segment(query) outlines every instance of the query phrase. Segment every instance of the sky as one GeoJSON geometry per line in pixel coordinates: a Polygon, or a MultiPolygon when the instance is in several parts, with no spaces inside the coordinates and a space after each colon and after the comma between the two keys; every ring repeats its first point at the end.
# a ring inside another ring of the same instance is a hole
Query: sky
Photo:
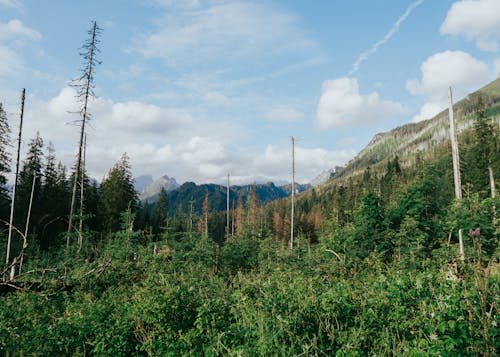
{"type": "Polygon", "coordinates": [[[500,0],[315,0],[106,0],[67,1],[63,0],[0,0],[0,100],[7,112],[14,142],[18,127],[21,88],[27,88],[23,129],[23,155],[30,140],[38,131],[46,144],[53,143],[58,158],[70,168],[74,163],[79,138],[78,113],[80,106],[71,81],[80,76],[84,63],[79,53],[94,20],[101,27],[99,63],[95,70],[95,97],[90,104],[91,120],[87,133],[87,171],[100,181],[125,152],[129,155],[133,176],[151,174],[155,178],[164,175],[176,178],[178,182],[223,183],[228,173],[237,184],[272,181],[278,182],[291,181],[291,136],[296,138],[296,180],[301,183],[308,183],[324,170],[347,163],[378,133],[408,123],[430,118],[447,106],[447,87],[452,86],[457,99],[497,78],[500,72],[500,0]]]}

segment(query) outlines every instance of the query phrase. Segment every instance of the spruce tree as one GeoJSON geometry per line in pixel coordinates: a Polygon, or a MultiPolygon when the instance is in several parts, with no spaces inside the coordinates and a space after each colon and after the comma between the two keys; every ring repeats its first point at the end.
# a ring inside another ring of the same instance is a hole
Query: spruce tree
{"type": "Polygon", "coordinates": [[[42,249],[46,249],[55,243],[58,235],[64,231],[65,225],[65,216],[69,207],[69,192],[65,172],[65,168],[60,162],[56,165],[56,158],[54,145],[50,142],[47,147],[45,166],[43,174],[43,183],[41,191],[41,201],[43,204],[43,213],[39,221],[40,229],[40,245],[42,249]]]}
{"type": "Polygon", "coordinates": [[[111,169],[105,178],[102,183],[98,209],[101,223],[104,230],[108,232],[117,231],[120,227],[120,215],[130,207],[133,213],[137,210],[138,204],[137,194],[133,185],[133,179],[127,154],[123,154],[121,158],[111,169]]]}
{"type": "Polygon", "coordinates": [[[167,195],[165,188],[162,187],[157,197],[157,200],[154,206],[153,212],[152,223],[153,234],[159,234],[162,230],[166,228],[169,211],[167,195]]]}
{"type": "Polygon", "coordinates": [[[41,193],[42,183],[41,185],[43,162],[43,149],[44,147],[43,140],[37,131],[36,137],[30,140],[28,147],[28,151],[19,175],[19,180],[17,189],[15,209],[16,225],[20,230],[25,230],[26,220],[32,189],[34,176],[35,178],[35,183],[33,191],[33,202],[31,212],[30,225],[32,228],[28,229],[29,233],[35,231],[41,216],[41,193]]]}

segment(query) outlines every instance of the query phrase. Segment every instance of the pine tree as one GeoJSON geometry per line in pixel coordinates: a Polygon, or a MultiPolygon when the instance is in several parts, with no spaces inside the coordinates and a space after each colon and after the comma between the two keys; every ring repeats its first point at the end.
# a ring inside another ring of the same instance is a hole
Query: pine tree
{"type": "Polygon", "coordinates": [[[133,213],[137,210],[138,204],[138,197],[133,185],[133,179],[127,154],[123,154],[121,158],[110,170],[102,183],[98,209],[101,222],[103,229],[108,232],[117,231],[120,227],[120,215],[130,207],[133,213]]]}

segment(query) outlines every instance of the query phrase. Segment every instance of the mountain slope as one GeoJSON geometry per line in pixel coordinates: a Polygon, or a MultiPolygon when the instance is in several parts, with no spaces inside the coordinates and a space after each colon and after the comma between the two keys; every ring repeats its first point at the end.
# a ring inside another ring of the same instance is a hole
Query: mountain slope
{"type": "MultiPolygon", "coordinates": [[[[415,123],[410,123],[396,128],[388,132],[377,134],[368,145],[339,172],[337,176],[344,177],[359,174],[369,166],[376,169],[377,165],[398,154],[401,165],[411,165],[414,161],[417,154],[427,152],[449,138],[449,123],[448,108],[444,110],[431,119],[415,123]]],[[[477,104],[478,98],[481,97],[488,108],[487,115],[499,118],[500,112],[500,78],[499,78],[454,104],[454,110],[458,133],[472,125],[477,104]]]]}

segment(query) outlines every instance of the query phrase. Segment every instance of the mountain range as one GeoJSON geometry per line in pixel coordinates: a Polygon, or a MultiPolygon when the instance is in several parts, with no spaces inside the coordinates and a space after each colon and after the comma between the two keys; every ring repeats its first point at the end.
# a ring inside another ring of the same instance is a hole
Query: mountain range
{"type": "MultiPolygon", "coordinates": [[[[445,141],[449,140],[449,124],[448,109],[445,109],[433,118],[416,123],[410,123],[385,132],[376,134],[367,146],[343,167],[327,168],[307,185],[296,184],[296,192],[300,193],[312,187],[320,188],[331,181],[361,174],[369,167],[375,172],[384,169],[386,162],[397,155],[402,166],[413,165],[418,155],[424,155],[445,141]]],[[[136,178],[134,184],[142,202],[154,203],[162,187],[168,192],[169,208],[172,214],[181,205],[185,212],[192,203],[194,213],[200,213],[205,195],[208,191],[211,210],[216,211],[222,211],[226,209],[226,186],[214,184],[204,184],[198,185],[190,181],[179,185],[175,179],[165,175],[154,181],[151,175],[144,175],[136,178]]],[[[499,78],[454,104],[455,121],[459,133],[472,126],[478,98],[481,97],[487,108],[487,115],[495,117],[500,126],[500,78],[499,78]]],[[[291,196],[291,184],[280,185],[270,182],[265,184],[231,186],[230,193],[230,205],[235,205],[240,196],[245,204],[255,188],[261,204],[291,196]]]]}

